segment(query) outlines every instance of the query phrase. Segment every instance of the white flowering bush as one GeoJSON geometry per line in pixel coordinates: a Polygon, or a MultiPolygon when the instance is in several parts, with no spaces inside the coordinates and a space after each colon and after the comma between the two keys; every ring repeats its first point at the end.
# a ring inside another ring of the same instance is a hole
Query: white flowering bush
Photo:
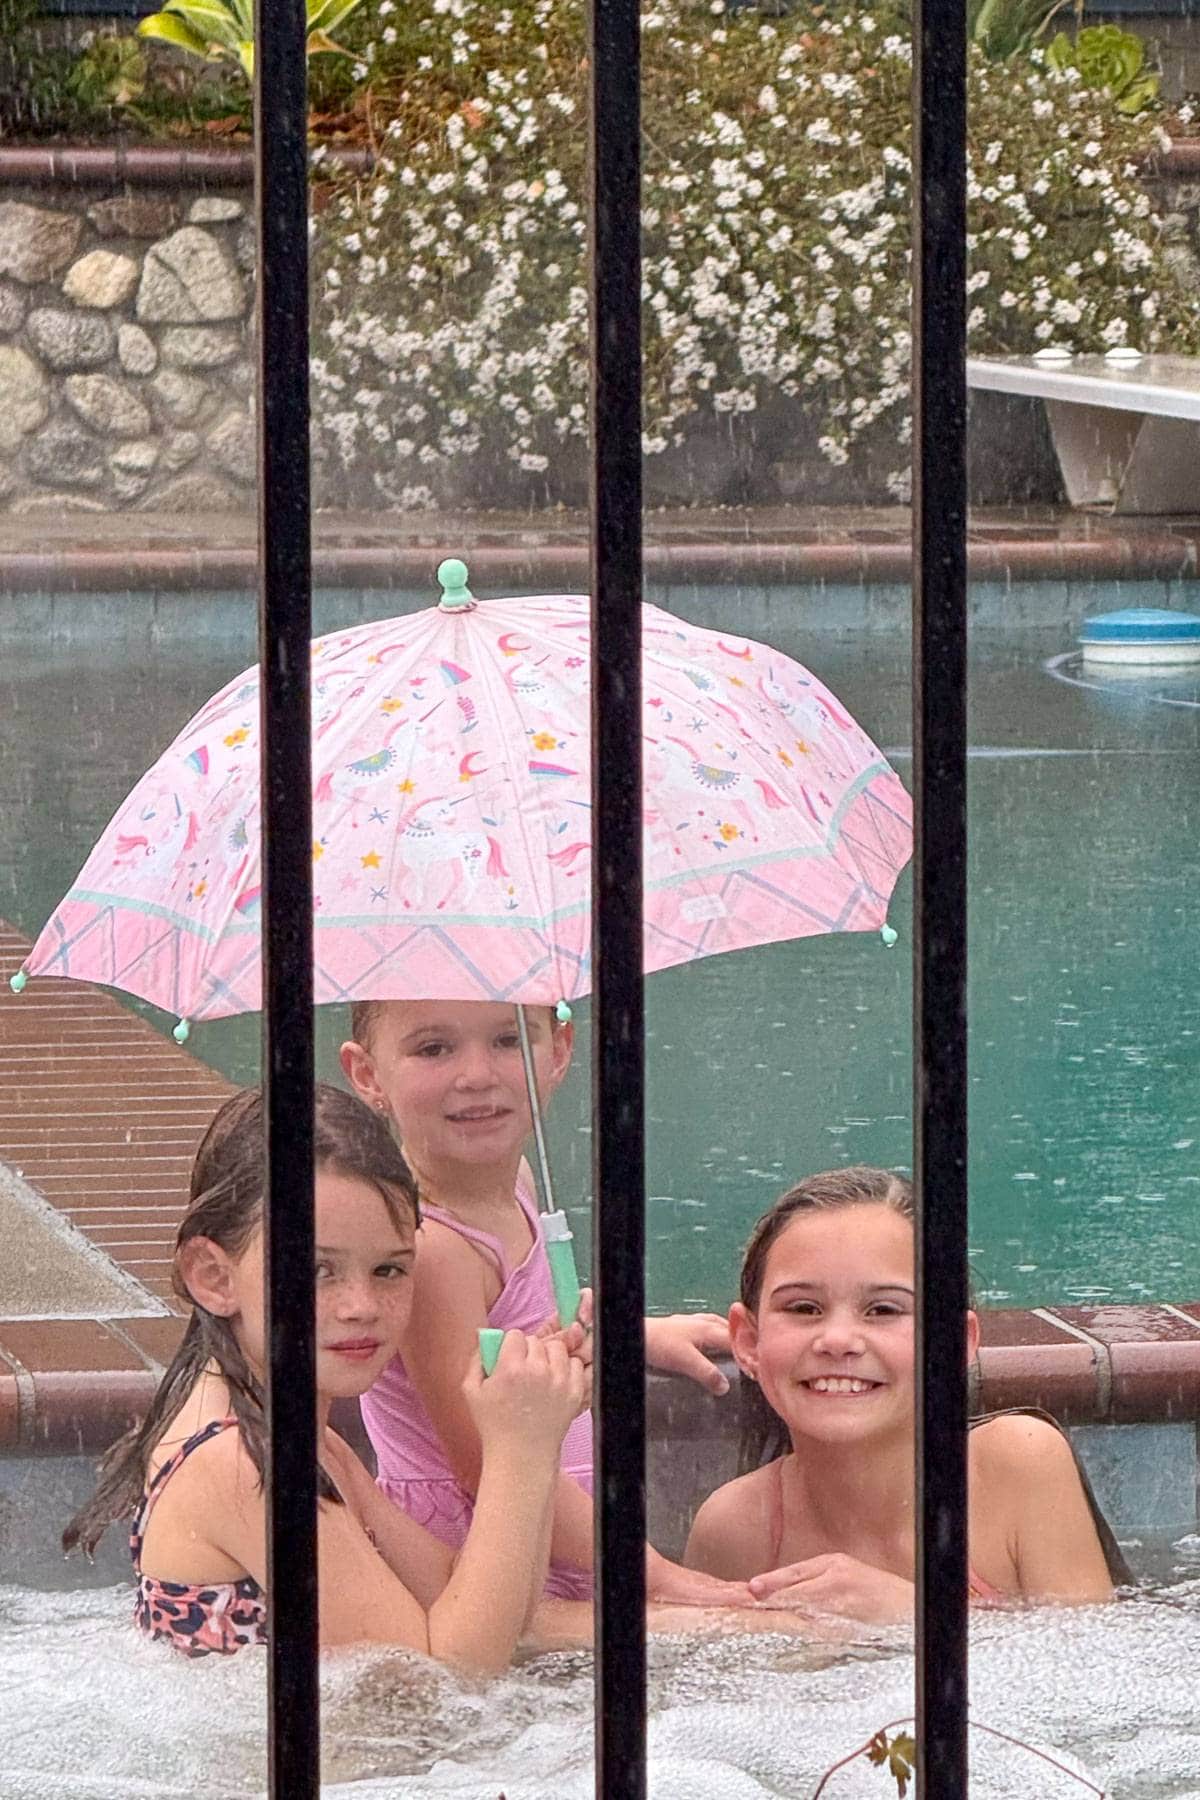
{"type": "MultiPolygon", "coordinates": [[[[586,149],[584,26],[581,0],[366,0],[374,23],[356,76],[369,89],[381,150],[373,177],[331,186],[316,231],[315,383],[322,447],[352,493],[408,504],[432,497],[445,471],[500,462],[545,488],[587,432],[586,149]]],[[[643,15],[645,450],[650,457],[680,443],[699,416],[751,414],[782,399],[819,416],[821,452],[836,464],[869,432],[896,445],[893,487],[902,491],[908,434],[911,55],[907,12],[894,0],[854,14],[806,6],[776,18],[748,8],[728,16],[719,0],[655,0],[643,15]]],[[[1052,342],[1076,349],[1200,347],[1200,317],[1160,254],[1158,225],[1138,172],[1155,139],[1152,122],[1124,117],[1076,72],[1033,60],[992,65],[974,51],[970,69],[970,339],[976,353],[1029,351],[1052,342]]]]}

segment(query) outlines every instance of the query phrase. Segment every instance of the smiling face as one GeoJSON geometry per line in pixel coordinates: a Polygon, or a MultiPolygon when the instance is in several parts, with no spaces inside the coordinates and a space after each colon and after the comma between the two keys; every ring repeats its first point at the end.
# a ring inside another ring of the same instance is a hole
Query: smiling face
{"type": "Polygon", "coordinates": [[[756,1309],[735,1305],[730,1320],[737,1362],[757,1380],[765,1397],[796,1439],[838,1442],[912,1435],[914,1405],[914,1238],[911,1220],[884,1204],[866,1204],[799,1211],[778,1235],[767,1255],[756,1309]]]}
{"type": "MultiPolygon", "coordinates": [[[[317,1389],[325,1400],[364,1394],[396,1353],[411,1311],[415,1232],[404,1202],[398,1203],[394,1219],[378,1188],[371,1182],[327,1166],[317,1171],[315,1187],[317,1338],[317,1389]]],[[[264,1238],[260,1227],[237,1258],[218,1253],[227,1263],[226,1303],[220,1308],[231,1320],[244,1354],[257,1370],[265,1369],[264,1238]]]]}
{"type": "MultiPolygon", "coordinates": [[[[394,1119],[407,1157],[417,1168],[429,1171],[456,1164],[484,1165],[518,1159],[532,1125],[514,1006],[481,1002],[398,1002],[382,1003],[372,1023],[369,1044],[347,1043],[342,1050],[343,1069],[358,1092],[370,1103],[388,1111],[394,1119]]],[[[540,1097],[545,1101],[558,1085],[569,1066],[572,1044],[570,1028],[553,1025],[550,1009],[541,1007],[526,1010],[540,1097]]]]}

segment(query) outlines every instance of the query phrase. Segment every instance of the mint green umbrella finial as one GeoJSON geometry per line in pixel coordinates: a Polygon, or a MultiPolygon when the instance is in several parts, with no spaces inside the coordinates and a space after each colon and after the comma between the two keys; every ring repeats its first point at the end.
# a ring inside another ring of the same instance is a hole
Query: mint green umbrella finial
{"type": "Polygon", "coordinates": [[[10,979],[9,983],[11,991],[15,994],[20,994],[27,985],[28,976],[23,969],[19,969],[10,979]]]}
{"type": "Polygon", "coordinates": [[[443,560],[436,571],[437,579],[443,591],[439,605],[442,610],[464,610],[476,604],[468,585],[468,569],[464,562],[456,558],[443,560]]]}

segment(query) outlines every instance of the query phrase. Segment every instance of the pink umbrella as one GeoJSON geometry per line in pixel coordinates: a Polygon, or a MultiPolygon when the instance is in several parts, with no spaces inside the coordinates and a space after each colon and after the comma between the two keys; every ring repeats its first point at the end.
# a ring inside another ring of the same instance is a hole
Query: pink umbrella
{"type": "MultiPolygon", "coordinates": [[[[328,635],[313,641],[315,996],[319,1003],[378,997],[508,1000],[556,1004],[590,988],[590,637],[586,597],[556,596],[472,602],[461,563],[440,569],[447,591],[438,607],[328,635]]],[[[883,926],[891,890],[911,851],[911,799],[881,753],[817,678],[778,651],[728,632],[711,633],[647,604],[643,627],[646,970],[781,939],[883,926]]],[[[260,1006],[259,679],[256,667],[233,680],[192,719],[118,810],[32,949],[23,973],[67,976],[121,988],[185,1018],[204,1021],[260,1006]]]]}

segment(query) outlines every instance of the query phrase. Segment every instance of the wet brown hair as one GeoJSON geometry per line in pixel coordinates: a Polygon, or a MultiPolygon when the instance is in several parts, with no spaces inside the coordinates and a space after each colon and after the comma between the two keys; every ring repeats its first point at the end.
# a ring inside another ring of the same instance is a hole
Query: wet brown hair
{"type": "MultiPolygon", "coordinates": [[[[245,1089],[231,1097],[213,1118],[198,1148],[191,1175],[189,1205],[177,1233],[173,1274],[174,1290],[192,1309],[183,1339],[144,1420],[113,1445],[102,1462],[96,1492],[63,1533],[64,1550],[81,1547],[89,1556],[109,1524],[133,1514],[144,1492],[150,1455],[206,1368],[215,1364],[227,1386],[242,1441],[262,1479],[266,1461],[266,1427],[262,1386],[244,1356],[229,1319],[208,1312],[188,1291],[180,1269],[180,1252],[193,1238],[207,1238],[235,1257],[243,1253],[263,1219],[265,1130],[261,1090],[245,1089]]],[[[418,1221],[417,1193],[411,1172],[385,1121],[355,1096],[321,1082],[314,1095],[314,1166],[366,1181],[377,1190],[397,1231],[414,1230],[418,1221]]],[[[320,1490],[325,1499],[339,1499],[331,1482],[320,1471],[320,1490]]]]}
{"type": "MultiPolygon", "coordinates": [[[[856,1165],[814,1174],[795,1184],[758,1220],[745,1249],[738,1296],[748,1312],[757,1313],[768,1258],[773,1245],[799,1214],[872,1205],[884,1205],[912,1222],[915,1218],[915,1198],[909,1179],[876,1167],[856,1165]]],[[[757,1382],[742,1370],[739,1386],[740,1412],[739,1473],[745,1473],[777,1459],[790,1449],[790,1438],[783,1421],[766,1400],[757,1382]]]]}
{"type": "Polygon", "coordinates": [[[388,1003],[378,1000],[368,1000],[352,1003],[350,1013],[350,1033],[352,1040],[370,1050],[372,1037],[382,1009],[388,1003]]]}

